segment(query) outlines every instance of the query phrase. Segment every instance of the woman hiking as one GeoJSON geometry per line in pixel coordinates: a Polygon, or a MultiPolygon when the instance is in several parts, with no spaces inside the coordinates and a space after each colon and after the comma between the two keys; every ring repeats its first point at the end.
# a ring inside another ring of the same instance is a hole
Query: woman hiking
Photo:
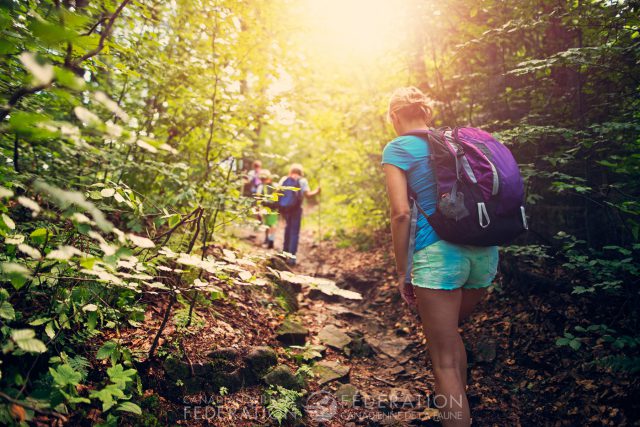
{"type": "Polygon", "coordinates": [[[428,130],[433,115],[427,97],[416,87],[397,88],[389,100],[388,117],[398,137],[387,144],[383,152],[382,161],[390,204],[391,229],[397,272],[397,284],[402,298],[411,306],[417,306],[427,341],[435,379],[436,397],[435,402],[440,412],[443,426],[469,426],[471,422],[469,406],[465,390],[467,379],[467,360],[465,348],[458,328],[461,321],[469,315],[485,294],[496,274],[498,259],[498,250],[496,246],[480,247],[453,244],[440,239],[423,215],[418,216],[415,234],[415,248],[411,281],[407,280],[408,249],[410,238],[411,212],[408,194],[408,184],[415,194],[419,206],[428,216],[435,211],[437,199],[436,179],[429,161],[430,149],[426,142],[418,136],[403,135],[412,131],[428,130]]]}

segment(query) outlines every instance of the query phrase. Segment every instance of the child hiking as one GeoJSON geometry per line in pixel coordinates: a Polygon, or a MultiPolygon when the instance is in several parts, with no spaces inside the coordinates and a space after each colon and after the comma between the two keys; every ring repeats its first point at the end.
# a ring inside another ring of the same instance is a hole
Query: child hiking
{"type": "Polygon", "coordinates": [[[252,164],[252,169],[248,171],[245,180],[245,191],[246,195],[251,196],[255,195],[261,183],[260,175],[262,170],[262,162],[259,160],[255,160],[252,164]]]}
{"type": "Polygon", "coordinates": [[[311,191],[307,180],[304,176],[301,164],[292,164],[289,170],[289,174],[281,179],[279,183],[280,187],[285,187],[282,191],[282,195],[279,199],[279,209],[281,214],[285,221],[285,229],[283,251],[290,255],[287,259],[287,263],[292,266],[296,264],[296,256],[299,240],[299,236],[303,211],[302,206],[304,198],[312,197],[321,192],[320,186],[315,190],[311,191]]]}
{"type": "Polygon", "coordinates": [[[274,249],[275,230],[278,220],[278,206],[277,202],[273,201],[273,194],[275,193],[275,189],[273,186],[273,177],[269,170],[263,169],[260,172],[260,178],[261,182],[256,190],[256,194],[262,201],[262,206],[266,208],[261,214],[262,222],[265,227],[265,238],[264,243],[268,249],[274,249]]]}

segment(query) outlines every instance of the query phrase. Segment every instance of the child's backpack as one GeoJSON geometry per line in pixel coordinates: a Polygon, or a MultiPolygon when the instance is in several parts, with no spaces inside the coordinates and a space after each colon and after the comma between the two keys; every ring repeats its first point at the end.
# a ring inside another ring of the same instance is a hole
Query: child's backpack
{"type": "Polygon", "coordinates": [[[300,190],[300,183],[299,179],[295,179],[291,177],[288,177],[280,184],[284,187],[288,187],[297,188],[297,191],[292,189],[286,189],[282,190],[283,194],[279,197],[278,202],[280,211],[291,211],[301,206],[303,194],[300,190]]]}
{"type": "Polygon", "coordinates": [[[257,192],[262,182],[262,181],[258,173],[254,170],[253,170],[249,172],[249,179],[248,183],[249,191],[251,195],[255,195],[257,192]]]}
{"type": "Polygon", "coordinates": [[[438,200],[435,213],[428,215],[420,208],[419,203],[415,204],[441,239],[454,243],[481,246],[506,245],[528,228],[524,206],[524,186],[518,165],[509,149],[488,133],[476,128],[462,127],[454,129],[415,131],[406,134],[417,136],[428,142],[431,151],[430,160],[436,178],[438,200]]]}

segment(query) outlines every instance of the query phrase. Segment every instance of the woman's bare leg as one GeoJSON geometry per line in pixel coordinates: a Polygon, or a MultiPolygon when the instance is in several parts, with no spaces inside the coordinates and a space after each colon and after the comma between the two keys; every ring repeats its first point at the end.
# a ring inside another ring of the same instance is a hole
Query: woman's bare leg
{"type": "Polygon", "coordinates": [[[459,317],[459,323],[461,323],[468,318],[480,301],[484,298],[487,293],[487,288],[482,288],[478,289],[462,289],[462,297],[460,310],[459,317]]]}
{"type": "Polygon", "coordinates": [[[470,412],[465,390],[464,378],[466,374],[466,354],[458,328],[458,324],[463,292],[460,288],[452,291],[442,290],[434,290],[415,287],[418,308],[427,340],[435,379],[436,393],[434,403],[441,413],[443,427],[468,427],[470,423],[470,412]]]}
{"type": "MultiPolygon", "coordinates": [[[[459,325],[468,318],[478,304],[487,295],[487,288],[482,288],[480,289],[462,289],[462,298],[459,319],[459,325]]],[[[467,365],[466,350],[461,340],[462,349],[465,353],[465,357],[460,366],[461,373],[463,380],[463,385],[467,386],[467,365]]]]}

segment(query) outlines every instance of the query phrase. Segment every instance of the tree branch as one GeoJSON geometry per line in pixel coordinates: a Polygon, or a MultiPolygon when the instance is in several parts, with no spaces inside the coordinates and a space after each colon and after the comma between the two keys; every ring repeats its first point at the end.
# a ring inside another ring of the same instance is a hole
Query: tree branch
{"type": "Polygon", "coordinates": [[[86,60],[98,54],[104,48],[104,44],[106,39],[110,33],[113,25],[116,19],[124,8],[132,0],[124,0],[118,7],[115,11],[111,16],[101,34],[99,42],[97,47],[93,50],[86,53],[75,61],[74,60],[74,65],[77,65],[86,60]]]}
{"type": "Polygon", "coordinates": [[[160,326],[155,336],[150,349],[148,353],[148,359],[153,359],[155,352],[159,342],[159,340],[166,326],[170,316],[173,306],[177,299],[175,291],[174,291],[171,296],[169,301],[160,326]]]}
{"type": "Polygon", "coordinates": [[[15,404],[42,414],[54,416],[62,420],[66,420],[65,416],[57,412],[44,410],[35,406],[28,404],[27,402],[15,399],[5,393],[0,392],[0,397],[11,403],[15,404]]]}
{"type": "Polygon", "coordinates": [[[14,167],[15,172],[20,173],[19,160],[19,137],[17,133],[16,132],[14,143],[13,161],[14,167]]]}
{"type": "Polygon", "coordinates": [[[0,122],[3,121],[10,112],[15,105],[24,97],[31,94],[35,93],[41,90],[45,89],[51,85],[51,83],[47,84],[43,84],[32,87],[24,87],[20,88],[15,92],[13,94],[7,103],[7,106],[0,110],[0,122]]]}
{"type": "Polygon", "coordinates": [[[161,234],[154,237],[153,240],[157,240],[163,237],[165,237],[165,239],[161,246],[165,246],[168,241],[171,235],[175,230],[181,226],[191,217],[195,214],[198,213],[201,208],[197,207],[196,209],[184,217],[173,227],[167,231],[161,234]]]}
{"type": "MultiPolygon", "coordinates": [[[[74,61],[67,62],[65,58],[65,67],[76,70],[80,63],[98,54],[104,48],[104,44],[106,39],[110,33],[113,25],[116,19],[127,4],[131,3],[131,0],[124,0],[109,19],[105,28],[101,35],[98,46],[93,50],[87,53],[74,61]]],[[[50,87],[55,80],[47,84],[43,84],[32,87],[23,87],[14,92],[7,103],[7,106],[0,109],[0,122],[3,121],[17,103],[24,97],[50,87]]],[[[68,49],[71,47],[69,44],[68,49]]]]}

